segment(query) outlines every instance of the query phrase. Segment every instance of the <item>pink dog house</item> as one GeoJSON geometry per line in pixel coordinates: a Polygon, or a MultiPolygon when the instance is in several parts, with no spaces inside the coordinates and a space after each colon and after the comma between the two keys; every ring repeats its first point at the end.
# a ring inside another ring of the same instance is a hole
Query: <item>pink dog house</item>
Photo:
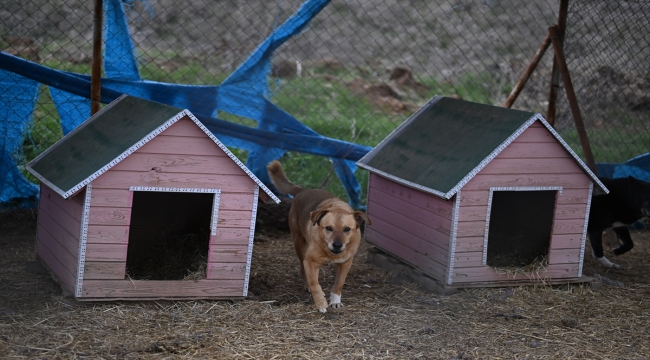
{"type": "Polygon", "coordinates": [[[27,169],[41,181],[36,253],[61,283],[77,300],[239,298],[247,296],[257,206],[258,201],[270,198],[279,201],[211,132],[188,111],[134,97],[122,96],[104,108],[27,165],[27,169]]]}
{"type": "Polygon", "coordinates": [[[367,211],[374,224],[367,229],[366,238],[379,248],[400,259],[432,278],[444,288],[504,284],[526,281],[564,282],[581,278],[589,208],[594,183],[607,193],[605,187],[549,124],[538,114],[437,96],[416,112],[357,164],[370,172],[367,211]],[[540,263],[532,273],[526,273],[525,268],[540,263]]]}

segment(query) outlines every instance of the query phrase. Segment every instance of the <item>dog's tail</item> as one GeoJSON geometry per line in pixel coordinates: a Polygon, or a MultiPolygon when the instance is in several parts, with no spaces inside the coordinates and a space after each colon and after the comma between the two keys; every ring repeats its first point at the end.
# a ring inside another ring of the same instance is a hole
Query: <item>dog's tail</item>
{"type": "Polygon", "coordinates": [[[294,196],[302,190],[302,188],[292,183],[287,177],[279,161],[276,160],[270,163],[267,167],[268,173],[271,180],[273,184],[282,194],[294,196]]]}

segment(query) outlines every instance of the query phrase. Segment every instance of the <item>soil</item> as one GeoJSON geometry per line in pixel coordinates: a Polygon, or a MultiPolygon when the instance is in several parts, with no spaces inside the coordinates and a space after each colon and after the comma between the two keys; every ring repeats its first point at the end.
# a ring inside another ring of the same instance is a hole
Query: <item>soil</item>
{"type": "MultiPolygon", "coordinates": [[[[369,244],[364,242],[348,277],[342,298],[345,307],[322,314],[317,312],[299,277],[298,265],[288,234],[277,229],[258,229],[254,249],[249,295],[246,299],[231,301],[177,301],[81,303],[63,295],[61,288],[49,274],[33,274],[26,271],[26,261],[34,258],[35,214],[29,211],[0,214],[0,357],[37,359],[100,358],[106,359],[155,358],[281,358],[465,359],[488,358],[612,358],[645,359],[650,358],[650,278],[650,232],[633,231],[636,246],[632,251],[614,260],[623,266],[622,271],[600,268],[589,255],[585,257],[585,275],[598,275],[605,285],[597,291],[587,285],[535,286],[463,290],[453,295],[441,296],[404,281],[404,277],[380,269],[365,262],[369,244]]],[[[326,293],[333,282],[333,267],[325,266],[320,279],[326,293]]]]}

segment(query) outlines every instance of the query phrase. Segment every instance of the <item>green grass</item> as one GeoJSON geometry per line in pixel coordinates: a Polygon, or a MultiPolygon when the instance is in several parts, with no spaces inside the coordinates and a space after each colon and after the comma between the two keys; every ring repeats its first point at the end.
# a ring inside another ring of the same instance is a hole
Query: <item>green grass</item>
{"type": "Polygon", "coordinates": [[[26,133],[21,151],[15,154],[14,157],[22,173],[32,182],[37,183],[37,179],[23,168],[30,161],[52,145],[63,136],[58,114],[50,95],[48,86],[41,86],[41,90],[33,116],[33,122],[26,133]]]}
{"type": "MultiPolygon", "coordinates": [[[[618,163],[623,162],[650,150],[649,146],[650,142],[650,133],[645,133],[637,131],[631,131],[623,127],[619,128],[611,127],[608,129],[601,129],[597,131],[588,131],[588,137],[594,158],[596,162],[613,163],[618,163]]],[[[560,132],[562,137],[581,158],[584,159],[584,153],[580,143],[579,136],[576,130],[573,129],[560,132]]]]}

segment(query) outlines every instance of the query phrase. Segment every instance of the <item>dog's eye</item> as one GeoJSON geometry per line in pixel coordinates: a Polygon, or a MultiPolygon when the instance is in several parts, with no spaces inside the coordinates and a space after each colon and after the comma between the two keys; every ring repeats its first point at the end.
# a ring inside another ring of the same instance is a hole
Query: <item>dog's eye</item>
{"type": "Polygon", "coordinates": [[[351,230],[350,227],[345,227],[344,230],[345,233],[349,232],[351,230]]]}
{"type": "Polygon", "coordinates": [[[333,228],[331,226],[327,226],[324,228],[328,231],[333,231],[333,228]]]}

